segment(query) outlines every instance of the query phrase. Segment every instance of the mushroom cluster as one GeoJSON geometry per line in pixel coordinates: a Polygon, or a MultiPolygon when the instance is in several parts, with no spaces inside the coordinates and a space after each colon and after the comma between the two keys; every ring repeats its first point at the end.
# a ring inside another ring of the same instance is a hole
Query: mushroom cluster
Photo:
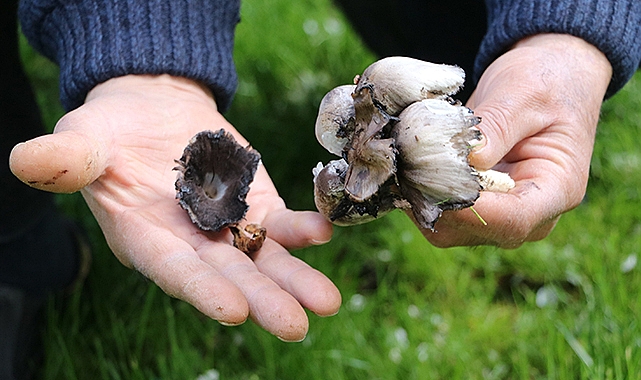
{"type": "Polygon", "coordinates": [[[397,208],[410,209],[417,223],[424,228],[434,230],[434,225],[444,210],[456,210],[472,206],[479,196],[481,190],[506,192],[514,186],[514,182],[507,174],[494,171],[478,171],[469,164],[468,156],[472,148],[480,139],[480,131],[475,127],[481,121],[471,110],[451,98],[463,85],[466,74],[460,67],[432,63],[405,57],[388,57],[373,63],[361,75],[354,78],[354,84],[336,87],[325,95],[321,102],[315,126],[316,137],[321,145],[340,158],[325,165],[320,163],[313,169],[315,203],[319,211],[336,225],[353,225],[371,221],[397,208]]]}

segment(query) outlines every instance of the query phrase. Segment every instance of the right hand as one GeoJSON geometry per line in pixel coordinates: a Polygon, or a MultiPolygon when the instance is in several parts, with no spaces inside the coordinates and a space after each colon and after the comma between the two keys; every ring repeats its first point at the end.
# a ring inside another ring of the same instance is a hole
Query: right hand
{"type": "Polygon", "coordinates": [[[442,247],[469,245],[494,245],[506,248],[518,247],[525,242],[543,239],[550,233],[561,215],[577,206],[584,197],[588,179],[591,156],[601,105],[612,74],[612,68],[605,55],[592,45],[576,37],[559,34],[541,34],[524,39],[490,65],[481,78],[467,105],[483,118],[479,127],[485,138],[484,145],[474,150],[470,156],[470,163],[479,170],[495,169],[509,173],[518,185],[507,193],[482,192],[473,208],[489,223],[484,226],[469,209],[455,212],[445,212],[435,226],[437,234],[427,230],[422,232],[432,244],[442,247]]]}

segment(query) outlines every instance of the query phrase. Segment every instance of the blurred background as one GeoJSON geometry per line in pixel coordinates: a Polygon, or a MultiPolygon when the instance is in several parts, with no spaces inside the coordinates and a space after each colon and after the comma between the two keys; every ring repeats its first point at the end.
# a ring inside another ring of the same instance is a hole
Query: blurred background
{"type": "MultiPolygon", "coordinates": [[[[47,355],[40,374],[43,379],[516,379],[641,378],[641,274],[637,262],[641,247],[641,76],[637,76],[603,108],[587,196],[579,207],[563,217],[548,239],[510,251],[490,247],[437,249],[428,244],[405,215],[398,211],[367,225],[336,229],[331,243],[292,252],[330,277],[342,292],[343,306],[335,317],[319,318],[310,313],[310,333],[302,343],[284,343],[249,322],[239,327],[224,327],[208,319],[186,303],[168,297],[140,275],[122,267],[110,252],[95,222],[79,194],[58,196],[59,205],[89,231],[94,249],[94,264],[84,288],[67,298],[54,298],[48,303],[47,324],[42,332],[47,355]]],[[[235,56],[240,80],[234,104],[226,116],[262,154],[263,161],[290,208],[314,210],[311,168],[332,158],[314,138],[314,122],[321,97],[333,87],[348,82],[376,59],[329,0],[245,0],[242,4],[242,20],[237,29],[235,56]]],[[[58,102],[57,67],[32,51],[22,39],[23,60],[37,93],[46,123],[51,129],[63,112],[58,102]]]]}

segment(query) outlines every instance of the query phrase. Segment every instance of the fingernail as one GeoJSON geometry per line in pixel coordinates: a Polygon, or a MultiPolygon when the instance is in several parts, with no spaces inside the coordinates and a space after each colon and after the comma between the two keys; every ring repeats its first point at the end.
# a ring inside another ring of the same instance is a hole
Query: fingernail
{"type": "Polygon", "coordinates": [[[295,343],[302,342],[306,337],[306,335],[299,339],[286,339],[282,337],[278,336],[276,337],[280,340],[287,343],[295,343]]]}
{"type": "Polygon", "coordinates": [[[340,312],[340,308],[339,307],[336,311],[330,314],[323,315],[320,317],[330,317],[335,316],[340,312]]]}
{"type": "Polygon", "coordinates": [[[319,240],[315,239],[311,240],[311,244],[314,245],[322,245],[327,243],[331,241],[331,237],[330,239],[324,240],[319,240]]]}
{"type": "Polygon", "coordinates": [[[472,139],[467,142],[469,147],[474,151],[476,151],[480,149],[485,145],[486,141],[485,137],[484,136],[480,130],[475,128],[474,134],[474,138],[472,139]]]}
{"type": "Polygon", "coordinates": [[[218,320],[218,321],[221,325],[229,327],[233,327],[241,325],[246,321],[238,322],[240,323],[231,322],[227,322],[218,320]]]}
{"type": "Polygon", "coordinates": [[[299,223],[307,232],[306,234],[310,245],[322,245],[328,243],[332,237],[333,225],[323,216],[317,212],[305,212],[299,214],[302,219],[304,216],[304,223],[299,223]]]}

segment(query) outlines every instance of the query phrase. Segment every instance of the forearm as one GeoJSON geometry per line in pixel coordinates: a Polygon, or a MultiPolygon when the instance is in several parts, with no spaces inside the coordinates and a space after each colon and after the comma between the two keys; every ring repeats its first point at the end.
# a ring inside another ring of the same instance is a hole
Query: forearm
{"type": "Polygon", "coordinates": [[[234,30],[239,18],[239,0],[194,0],[175,2],[167,0],[147,1],[134,0],[120,1],[84,0],[64,3],[52,0],[23,0],[20,5],[19,15],[24,34],[37,50],[60,65],[60,89],[63,106],[68,110],[76,108],[83,103],[88,92],[98,84],[112,78],[129,74],[169,74],[194,80],[208,86],[222,111],[229,106],[237,83],[236,73],[232,58],[234,30]]]}
{"type": "Polygon", "coordinates": [[[606,94],[607,98],[617,92],[631,77],[637,69],[641,61],[641,1],[632,0],[486,0],[488,11],[488,31],[482,43],[476,60],[474,77],[476,82],[489,64],[520,40],[532,35],[548,33],[570,34],[585,40],[605,54],[613,68],[613,74],[606,94]]]}

